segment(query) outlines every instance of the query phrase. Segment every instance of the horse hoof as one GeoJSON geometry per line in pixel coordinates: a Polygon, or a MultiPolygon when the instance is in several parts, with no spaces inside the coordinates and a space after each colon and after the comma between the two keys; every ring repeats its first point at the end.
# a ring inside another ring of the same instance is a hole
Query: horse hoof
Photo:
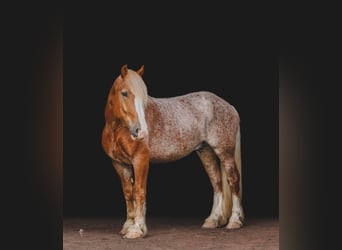
{"type": "Polygon", "coordinates": [[[215,221],[211,220],[206,220],[202,226],[201,227],[201,228],[206,229],[212,229],[217,227],[217,223],[215,221]]]}
{"type": "Polygon", "coordinates": [[[128,228],[121,228],[123,229],[119,232],[121,235],[125,235],[128,231],[128,228]]]}
{"type": "Polygon", "coordinates": [[[141,231],[137,231],[133,230],[135,231],[129,231],[122,237],[125,239],[131,239],[140,238],[144,236],[143,232],[141,231]]]}
{"type": "Polygon", "coordinates": [[[226,228],[229,229],[238,229],[242,227],[242,222],[240,221],[233,221],[229,222],[226,228]]]}
{"type": "Polygon", "coordinates": [[[211,217],[206,218],[201,228],[208,229],[219,228],[225,226],[227,224],[227,220],[225,219],[221,216],[217,217],[219,218],[209,218],[211,217]]]}

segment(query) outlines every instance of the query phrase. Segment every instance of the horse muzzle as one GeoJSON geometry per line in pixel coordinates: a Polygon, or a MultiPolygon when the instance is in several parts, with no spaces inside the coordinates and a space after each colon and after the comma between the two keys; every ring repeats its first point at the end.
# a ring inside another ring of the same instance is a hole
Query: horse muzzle
{"type": "Polygon", "coordinates": [[[129,130],[130,130],[130,132],[132,139],[136,140],[140,139],[144,139],[148,135],[147,131],[142,130],[140,127],[141,126],[131,126],[129,130]]]}

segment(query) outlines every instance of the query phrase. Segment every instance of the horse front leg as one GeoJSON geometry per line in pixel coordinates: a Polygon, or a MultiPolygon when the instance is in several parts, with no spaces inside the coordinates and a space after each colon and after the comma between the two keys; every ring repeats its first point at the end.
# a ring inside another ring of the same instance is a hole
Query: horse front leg
{"type": "Polygon", "coordinates": [[[129,227],[130,227],[135,224],[134,223],[135,211],[133,199],[133,171],[131,166],[128,166],[113,162],[113,165],[121,180],[123,193],[126,203],[126,220],[124,224],[120,233],[121,234],[125,235],[127,232],[129,227]]]}
{"type": "Polygon", "coordinates": [[[133,195],[133,200],[135,211],[134,224],[128,228],[127,232],[124,236],[124,238],[136,238],[143,237],[147,234],[146,217],[146,201],[147,179],[149,167],[149,161],[150,159],[148,151],[144,151],[139,153],[135,158],[134,156],[133,165],[134,174],[133,195]]]}

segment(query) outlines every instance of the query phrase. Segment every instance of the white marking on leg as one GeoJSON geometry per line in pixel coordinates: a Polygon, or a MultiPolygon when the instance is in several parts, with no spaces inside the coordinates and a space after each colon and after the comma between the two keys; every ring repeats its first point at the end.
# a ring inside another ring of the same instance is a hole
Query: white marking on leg
{"type": "Polygon", "coordinates": [[[202,227],[205,228],[214,228],[222,226],[225,224],[226,224],[226,218],[224,217],[223,206],[223,196],[222,192],[214,192],[213,202],[213,206],[210,214],[208,218],[207,217],[202,227]]]}
{"type": "Polygon", "coordinates": [[[240,199],[237,195],[233,194],[233,198],[232,196],[233,202],[233,206],[232,208],[233,212],[238,212],[238,214],[241,210],[241,206],[240,199]]]}
{"type": "Polygon", "coordinates": [[[144,237],[147,233],[147,228],[145,220],[146,210],[146,203],[143,203],[141,207],[140,205],[138,209],[137,207],[136,216],[134,220],[134,224],[131,225],[124,236],[124,238],[131,238],[144,237]]]}
{"type": "Polygon", "coordinates": [[[137,98],[137,96],[134,101],[135,106],[139,121],[141,127],[141,131],[138,133],[143,136],[147,136],[148,132],[147,124],[145,118],[144,109],[143,107],[141,98],[137,98]]]}
{"type": "Polygon", "coordinates": [[[232,214],[229,221],[232,222],[240,222],[240,216],[242,216],[242,210],[240,198],[237,195],[233,194],[232,201],[233,201],[232,210],[232,214]]]}
{"type": "Polygon", "coordinates": [[[217,219],[222,216],[223,216],[223,209],[222,205],[223,197],[222,192],[216,192],[218,193],[214,193],[214,199],[213,206],[211,214],[217,219]]]}

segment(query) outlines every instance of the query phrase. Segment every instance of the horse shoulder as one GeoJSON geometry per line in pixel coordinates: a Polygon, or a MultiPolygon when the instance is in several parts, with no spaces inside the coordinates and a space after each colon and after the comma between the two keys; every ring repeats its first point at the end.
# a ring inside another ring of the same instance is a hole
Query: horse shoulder
{"type": "Polygon", "coordinates": [[[113,153],[112,155],[113,150],[114,134],[112,130],[109,126],[110,125],[106,124],[103,129],[102,132],[102,146],[107,155],[111,158],[113,158],[113,153]]]}

